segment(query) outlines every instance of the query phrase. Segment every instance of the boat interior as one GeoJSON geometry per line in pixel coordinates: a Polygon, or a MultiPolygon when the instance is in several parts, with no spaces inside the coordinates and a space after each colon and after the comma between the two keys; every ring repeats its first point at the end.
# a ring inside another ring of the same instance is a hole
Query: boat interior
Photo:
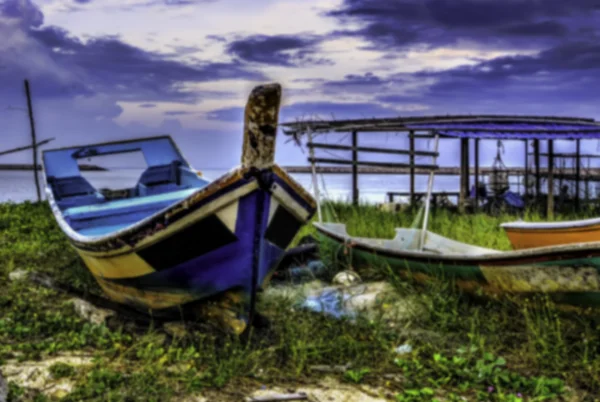
{"type": "MultiPolygon", "coordinates": [[[[421,229],[405,228],[397,228],[395,237],[390,239],[358,237],[349,235],[345,224],[337,223],[315,223],[314,225],[323,230],[353,242],[359,243],[374,248],[384,249],[388,251],[396,251],[419,252],[419,247],[421,229]]],[[[480,256],[485,255],[501,253],[501,251],[477,246],[456,241],[439,235],[429,231],[427,231],[425,238],[425,243],[422,251],[428,253],[440,255],[480,256]]]]}
{"type": "Polygon", "coordinates": [[[180,154],[170,137],[155,137],[150,139],[76,147],[65,149],[44,151],[44,163],[47,185],[52,192],[57,206],[72,229],[85,236],[99,236],[113,233],[144,219],[169,206],[186,198],[193,193],[210,183],[194,172],[180,154]],[[81,175],[77,160],[92,155],[108,155],[141,150],[148,166],[133,187],[117,193],[113,193],[99,190],[92,186],[88,180],[81,175]]]}

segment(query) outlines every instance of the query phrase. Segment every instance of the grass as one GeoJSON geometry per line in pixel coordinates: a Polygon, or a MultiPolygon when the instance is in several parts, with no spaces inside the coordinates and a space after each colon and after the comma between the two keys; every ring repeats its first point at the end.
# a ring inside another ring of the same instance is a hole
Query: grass
{"type": "MultiPolygon", "coordinates": [[[[401,296],[417,301],[423,308],[394,327],[384,319],[361,317],[354,321],[334,319],[299,309],[293,301],[280,297],[263,298],[258,308],[272,320],[272,328],[254,331],[248,343],[220,333],[191,331],[181,339],[169,337],[161,328],[138,328],[125,323],[96,326],[79,318],[64,295],[26,283],[8,281],[9,273],[16,270],[37,270],[80,288],[99,293],[99,289],[56,225],[46,204],[0,204],[0,367],[11,360],[33,360],[68,352],[84,353],[93,357],[92,365],[75,367],[60,362],[49,368],[52,378],[73,380],[75,388],[61,400],[163,401],[201,393],[212,396],[211,400],[238,401],[260,386],[315,384],[324,376],[311,370],[311,366],[323,364],[349,366],[345,372],[332,375],[349,384],[369,384],[384,389],[393,401],[462,400],[508,401],[531,400],[586,400],[585,394],[600,395],[600,336],[593,323],[586,318],[559,313],[549,301],[543,298],[532,299],[529,305],[517,305],[510,302],[473,302],[459,293],[451,283],[434,281],[424,286],[418,286],[382,270],[377,275],[385,275],[401,296]],[[411,352],[399,355],[393,350],[407,342],[412,348],[411,352]]],[[[445,236],[486,247],[509,249],[509,244],[498,225],[501,221],[514,220],[514,215],[495,218],[479,215],[461,216],[440,210],[432,213],[430,229],[445,236]]],[[[368,206],[353,207],[335,203],[326,209],[347,224],[351,235],[393,237],[395,227],[412,226],[416,212],[389,214],[368,206]]],[[[10,400],[52,400],[56,398],[10,383],[10,400]]],[[[308,224],[296,238],[314,233],[308,224]]],[[[337,262],[327,261],[333,271],[345,268],[337,262]]]]}

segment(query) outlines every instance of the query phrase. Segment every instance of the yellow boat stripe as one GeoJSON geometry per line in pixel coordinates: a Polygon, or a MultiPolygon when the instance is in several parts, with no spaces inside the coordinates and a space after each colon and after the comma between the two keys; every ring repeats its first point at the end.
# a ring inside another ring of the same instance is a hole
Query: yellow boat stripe
{"type": "Polygon", "coordinates": [[[102,288],[111,299],[117,302],[129,304],[136,304],[143,305],[151,309],[160,309],[167,308],[187,303],[195,300],[197,296],[187,293],[146,291],[105,281],[97,277],[98,282],[102,288]]]}
{"type": "Polygon", "coordinates": [[[149,264],[133,252],[110,258],[99,258],[87,255],[78,250],[77,251],[93,275],[97,277],[102,277],[114,279],[119,278],[133,278],[151,273],[155,271],[149,264]]]}
{"type": "MultiPolygon", "coordinates": [[[[197,210],[169,225],[164,229],[158,232],[154,235],[148,237],[139,242],[135,247],[135,251],[153,244],[179,231],[214,213],[220,209],[257,189],[259,184],[253,181],[201,207],[197,210]]],[[[130,246],[126,246],[120,249],[104,252],[98,251],[78,250],[78,252],[88,255],[100,258],[110,258],[130,252],[133,250],[130,246]]]]}
{"type": "Polygon", "coordinates": [[[219,218],[233,234],[235,231],[238,215],[239,201],[236,201],[222,209],[217,212],[216,214],[219,218]]]}
{"type": "Polygon", "coordinates": [[[271,221],[277,208],[279,205],[278,201],[273,197],[272,197],[270,201],[269,212],[268,220],[268,224],[270,224],[271,221]]]}
{"type": "Polygon", "coordinates": [[[504,266],[500,268],[496,267],[480,266],[481,271],[490,285],[503,291],[510,292],[575,292],[596,291],[600,290],[600,275],[595,267],[579,267],[549,266],[504,266]]]}

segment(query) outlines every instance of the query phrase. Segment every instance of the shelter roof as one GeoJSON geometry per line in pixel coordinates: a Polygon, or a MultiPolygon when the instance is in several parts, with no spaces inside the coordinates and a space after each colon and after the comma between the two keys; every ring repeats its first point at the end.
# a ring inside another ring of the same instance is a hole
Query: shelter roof
{"type": "Polygon", "coordinates": [[[447,116],[425,116],[370,119],[336,120],[325,121],[320,120],[289,122],[280,124],[287,135],[299,135],[311,132],[315,133],[338,132],[404,132],[411,131],[438,134],[443,137],[475,138],[488,139],[600,139],[600,123],[591,118],[503,115],[449,115],[447,116]]]}

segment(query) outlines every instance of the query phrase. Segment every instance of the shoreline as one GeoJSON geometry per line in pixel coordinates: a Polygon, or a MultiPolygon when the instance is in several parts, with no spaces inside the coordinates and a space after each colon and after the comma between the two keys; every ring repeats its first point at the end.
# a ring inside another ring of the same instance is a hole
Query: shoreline
{"type": "MultiPolygon", "coordinates": [[[[34,164],[0,164],[0,171],[16,171],[14,170],[23,171],[34,171],[34,164]]],[[[80,167],[80,171],[107,171],[107,169],[94,165],[81,164],[80,167]]],[[[42,166],[38,164],[37,166],[37,170],[40,171],[42,170],[42,166]]]]}
{"type": "MultiPolygon", "coordinates": [[[[361,174],[410,175],[410,168],[395,168],[379,167],[359,166],[356,173],[361,174]]],[[[353,170],[351,166],[316,166],[316,173],[325,174],[352,174],[353,170]]],[[[0,164],[0,171],[34,171],[33,164],[0,164]]],[[[281,167],[289,173],[302,174],[311,174],[312,170],[310,165],[294,165],[281,167]]],[[[434,175],[439,176],[460,176],[460,167],[444,167],[437,168],[434,175]]],[[[582,179],[596,180],[600,180],[600,168],[581,169],[580,175],[582,179]]],[[[577,174],[574,168],[564,168],[553,172],[554,178],[557,179],[561,178],[568,179],[577,174]]],[[[511,176],[523,176],[526,174],[534,174],[533,170],[516,167],[510,167],[505,170],[511,176]]],[[[108,171],[108,169],[95,165],[83,164],[79,166],[81,171],[108,171]]],[[[493,168],[487,167],[479,167],[479,176],[488,176],[493,172],[493,168]]],[[[416,168],[414,171],[415,175],[429,175],[429,170],[416,168]]],[[[543,176],[547,175],[548,171],[546,167],[541,167],[539,173],[543,176]]],[[[475,175],[475,169],[471,167],[470,172],[471,177],[475,175]]],[[[227,170],[227,168],[210,168],[209,170],[227,170]]],[[[41,165],[37,165],[37,170],[42,170],[41,165]]]]}

